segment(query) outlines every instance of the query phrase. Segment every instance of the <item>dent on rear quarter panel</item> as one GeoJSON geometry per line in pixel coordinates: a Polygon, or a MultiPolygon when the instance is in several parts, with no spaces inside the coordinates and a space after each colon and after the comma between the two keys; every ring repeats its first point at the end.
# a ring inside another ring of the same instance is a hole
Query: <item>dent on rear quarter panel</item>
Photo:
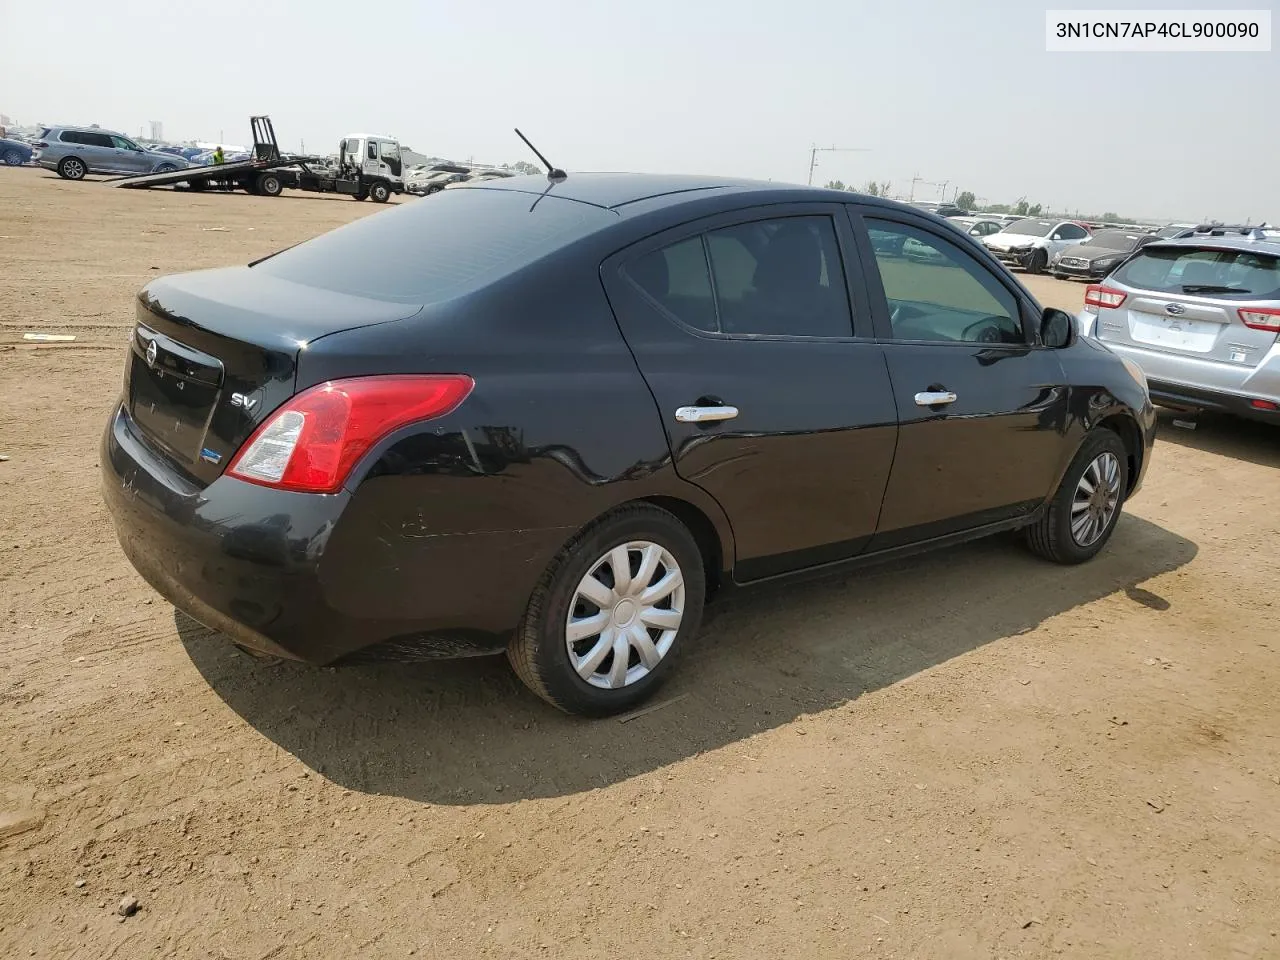
{"type": "Polygon", "coordinates": [[[353,500],[330,539],[320,573],[335,606],[379,605],[396,618],[426,618],[442,627],[467,625],[497,632],[514,630],[536,583],[558,551],[584,526],[622,503],[653,496],[692,500],[723,531],[728,525],[675,475],[657,408],[614,321],[592,262],[586,269],[560,259],[467,298],[402,321],[326,337],[306,351],[299,370],[300,384],[370,373],[467,373],[476,387],[460,408],[444,418],[403,429],[377,446],[352,475],[353,500]]]}

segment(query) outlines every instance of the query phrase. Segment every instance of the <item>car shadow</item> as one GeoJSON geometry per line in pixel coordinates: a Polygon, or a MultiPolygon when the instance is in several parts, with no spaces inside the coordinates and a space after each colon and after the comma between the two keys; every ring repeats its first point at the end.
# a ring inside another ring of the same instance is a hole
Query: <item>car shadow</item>
{"type": "Polygon", "coordinates": [[[1184,413],[1158,408],[1158,440],[1268,467],[1280,467],[1280,421],[1272,424],[1205,411],[1197,413],[1184,413]],[[1177,426],[1174,421],[1196,424],[1193,430],[1177,426]]]}
{"type": "Polygon", "coordinates": [[[658,708],[627,722],[574,718],[561,714],[526,691],[502,658],[320,669],[290,662],[262,663],[237,650],[224,638],[176,612],[177,631],[193,663],[216,693],[256,730],[318,772],[348,789],[444,804],[497,803],[569,795],[616,783],[858,698],[976,648],[1030,630],[1050,617],[1121,590],[1162,617],[1180,613],[1136,585],[1189,562],[1197,553],[1195,544],[1140,518],[1125,515],[1107,549],[1089,564],[1066,568],[1037,560],[1008,536],[834,577],[738,594],[710,606],[704,628],[653,703],[658,708]]]}

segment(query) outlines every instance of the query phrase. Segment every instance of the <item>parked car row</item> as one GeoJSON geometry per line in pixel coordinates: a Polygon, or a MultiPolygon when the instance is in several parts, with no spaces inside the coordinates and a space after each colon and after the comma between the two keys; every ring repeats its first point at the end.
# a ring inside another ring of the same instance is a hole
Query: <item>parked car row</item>
{"type": "Polygon", "coordinates": [[[507,178],[513,176],[511,172],[498,169],[477,169],[449,163],[440,163],[411,170],[405,181],[406,192],[417,195],[426,196],[465,183],[487,180],[507,178]]]}

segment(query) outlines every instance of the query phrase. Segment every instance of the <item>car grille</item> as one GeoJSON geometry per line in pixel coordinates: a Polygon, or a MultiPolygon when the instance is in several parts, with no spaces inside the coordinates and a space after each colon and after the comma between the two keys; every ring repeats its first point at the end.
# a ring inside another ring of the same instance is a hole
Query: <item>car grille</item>
{"type": "Polygon", "coordinates": [[[1087,261],[1079,258],[1063,258],[1060,262],[1061,266],[1074,267],[1083,267],[1087,266],[1087,261]]]}

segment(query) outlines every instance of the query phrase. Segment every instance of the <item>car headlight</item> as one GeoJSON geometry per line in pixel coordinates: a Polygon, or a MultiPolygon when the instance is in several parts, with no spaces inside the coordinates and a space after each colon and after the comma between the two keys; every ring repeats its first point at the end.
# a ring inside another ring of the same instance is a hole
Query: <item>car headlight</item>
{"type": "Polygon", "coordinates": [[[1121,358],[1124,366],[1129,373],[1142,389],[1145,395],[1149,393],[1147,378],[1141,367],[1135,362],[1127,358],[1121,358]]]}
{"type": "Polygon", "coordinates": [[[1093,261],[1092,266],[1099,269],[1110,270],[1119,260],[1119,258],[1112,257],[1093,261]]]}

